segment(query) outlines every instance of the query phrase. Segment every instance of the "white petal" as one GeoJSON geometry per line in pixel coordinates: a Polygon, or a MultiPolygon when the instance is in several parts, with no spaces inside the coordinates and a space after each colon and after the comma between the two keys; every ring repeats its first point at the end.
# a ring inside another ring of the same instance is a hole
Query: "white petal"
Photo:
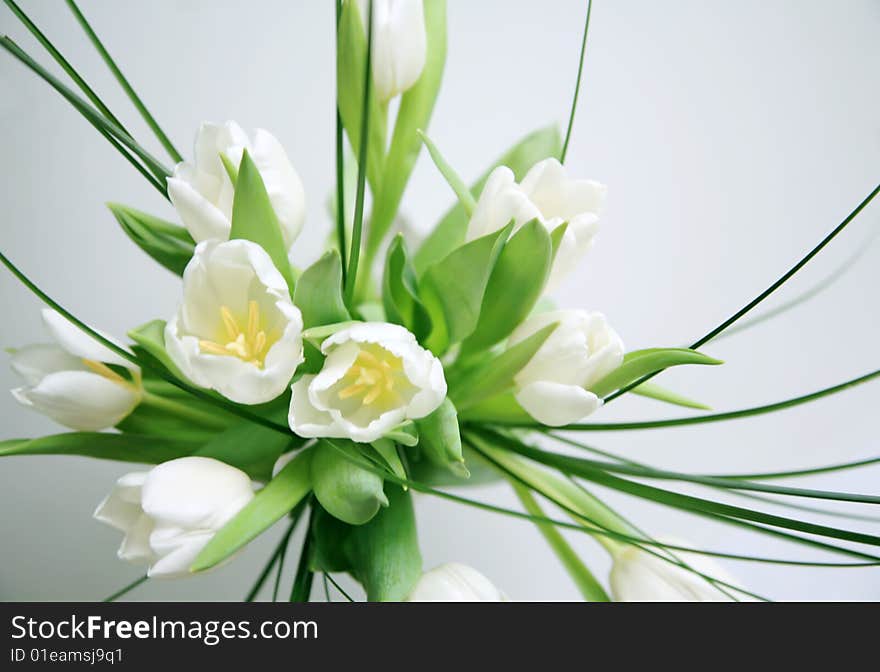
{"type": "Polygon", "coordinates": [[[215,459],[200,457],[183,457],[157,465],[149,474],[143,486],[142,497],[143,510],[160,526],[175,525],[188,530],[218,530],[254,497],[250,478],[242,471],[215,459]]]}
{"type": "Polygon", "coordinates": [[[99,375],[84,371],[63,371],[46,375],[36,386],[13,389],[12,394],[19,402],[48,416],[57,422],[72,429],[83,431],[96,431],[116,425],[132,411],[139,401],[139,395],[132,389],[107,379],[99,375]]]}
{"type": "Polygon", "coordinates": [[[227,240],[230,234],[231,224],[230,220],[220,209],[201,194],[190,184],[178,178],[168,178],[167,182],[169,198],[174,206],[182,222],[196,242],[211,240],[227,240]]]}
{"type": "Polygon", "coordinates": [[[157,558],[150,566],[147,573],[150,578],[173,578],[191,575],[190,568],[197,556],[212,538],[214,533],[208,532],[182,533],[157,527],[150,536],[150,545],[157,558]]]}
{"type": "Polygon", "coordinates": [[[99,505],[93,514],[94,518],[126,533],[133,528],[142,513],[140,503],[142,486],[149,472],[131,472],[118,479],[113,489],[99,505]]]}
{"type": "Polygon", "coordinates": [[[505,166],[499,166],[492,171],[481,194],[468,225],[466,239],[469,241],[500,229],[513,220],[517,228],[533,219],[541,217],[541,213],[516,183],[513,172],[505,166]]]}
{"type": "Polygon", "coordinates": [[[335,437],[342,436],[341,430],[334,422],[332,417],[329,413],[314,406],[310,398],[309,387],[316,376],[310,375],[304,375],[290,387],[292,393],[288,419],[290,428],[299,436],[311,438],[322,437],[335,437]]]}
{"type": "Polygon", "coordinates": [[[459,563],[447,563],[424,573],[417,583],[407,601],[412,602],[490,602],[507,601],[505,595],[499,590],[483,575],[475,569],[459,563]]]}
{"type": "Polygon", "coordinates": [[[36,385],[46,374],[66,370],[86,370],[82,360],[70,354],[59,346],[54,344],[35,344],[16,349],[10,359],[10,367],[25,380],[26,384],[31,386],[36,385]]]}
{"type": "MultiPolygon", "coordinates": [[[[113,352],[77,327],[56,311],[48,308],[42,310],[42,316],[44,323],[57,343],[65,350],[76,357],[133,368],[137,368],[129,362],[113,352]]],[[[95,330],[100,335],[120,347],[125,347],[113,338],[100,330],[95,330]]]]}
{"type": "Polygon", "coordinates": [[[117,554],[120,559],[130,562],[139,564],[152,562],[156,557],[149,544],[150,535],[153,529],[153,521],[147,515],[140,513],[127,532],[118,550],[117,554]]]}
{"type": "Polygon", "coordinates": [[[601,405],[601,401],[595,394],[575,385],[568,385],[552,382],[540,381],[526,385],[515,394],[516,399],[526,412],[540,423],[550,426],[561,426],[578,421],[595,411],[601,405]]]}

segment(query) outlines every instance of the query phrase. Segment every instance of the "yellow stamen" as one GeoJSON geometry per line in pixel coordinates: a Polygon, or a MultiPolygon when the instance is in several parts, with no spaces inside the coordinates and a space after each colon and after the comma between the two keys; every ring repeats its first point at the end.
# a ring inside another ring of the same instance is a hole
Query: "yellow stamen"
{"type": "Polygon", "coordinates": [[[235,340],[239,334],[239,330],[238,325],[234,317],[228,307],[222,306],[220,310],[221,318],[227,331],[228,340],[235,340]]]}
{"type": "Polygon", "coordinates": [[[198,344],[202,352],[206,354],[225,356],[233,356],[262,368],[264,364],[266,352],[274,342],[262,327],[262,318],[258,301],[252,300],[248,304],[248,309],[245,328],[243,329],[231,310],[226,305],[220,308],[220,319],[225,331],[226,342],[214,341],[207,339],[201,339],[198,344]]]}
{"type": "Polygon", "coordinates": [[[384,398],[384,404],[388,401],[387,395],[394,395],[396,375],[401,369],[401,364],[398,358],[388,353],[389,357],[382,357],[371,351],[364,349],[359,352],[343,379],[346,384],[337,393],[340,400],[344,400],[360,396],[362,405],[371,405],[384,398]]]}

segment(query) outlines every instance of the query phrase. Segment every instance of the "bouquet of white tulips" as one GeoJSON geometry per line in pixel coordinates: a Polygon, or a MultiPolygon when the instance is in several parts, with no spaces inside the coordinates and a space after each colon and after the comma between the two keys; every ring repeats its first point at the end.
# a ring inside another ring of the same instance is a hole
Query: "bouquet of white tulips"
{"type": "MultiPolygon", "coordinates": [[[[722,364],[700,349],[761,303],[835,237],[877,193],[875,189],[839,226],[769,288],[690,346],[629,350],[600,311],[554,307],[547,294],[567,279],[594,245],[606,192],[604,184],[569,173],[565,166],[572,121],[563,137],[554,126],[529,133],[496,160],[474,184],[466,185],[429,137],[429,124],[447,56],[445,0],[336,0],[337,75],[336,170],[328,251],[306,268],[295,267],[290,258],[300,236],[328,237],[319,224],[306,221],[304,188],[288,154],[270,131],[247,131],[234,122],[201,124],[190,157],[179,154],[73,1],[67,5],[174,164],[169,167],[132,136],[91,87],[13,0],[4,2],[71,79],[61,82],[7,36],[2,47],[59,93],[174,207],[174,222],[116,202],[108,207],[129,239],[181,282],[179,309],[114,338],[75,317],[1,254],[4,265],[48,306],[42,312],[51,342],[11,349],[11,365],[23,382],[11,392],[17,401],[74,431],[49,436],[0,441],[0,455],[77,455],[143,464],[119,479],[93,515],[122,533],[119,558],[146,567],[142,580],[187,576],[231,561],[249,542],[282,520],[287,529],[248,598],[255,596],[276,566],[279,577],[296,526],[305,529],[290,600],[308,601],[314,576],[350,573],[370,601],[508,599],[485,576],[457,562],[423,571],[412,500],[414,495],[439,497],[533,522],[588,600],[764,600],[723,572],[712,556],[759,562],[852,566],[880,563],[878,536],[812,522],[803,508],[788,516],[676,491],[666,483],[693,483],[730,494],[760,492],[782,506],[790,496],[880,504],[880,497],[775,485],[766,480],[804,473],[698,476],[634,462],[571,439],[577,433],[713,422],[774,411],[818,399],[880,375],[880,371],[778,403],[720,414],[647,380],[671,366],[722,364]],[[848,558],[829,562],[746,556],[656,538],[592,493],[594,485],[848,558]],[[455,203],[421,242],[399,230],[398,213],[411,172],[424,145],[455,203]],[[584,419],[627,392],[699,412],[679,419],[585,424],[584,419]],[[597,578],[560,532],[563,528],[592,535],[613,558],[609,581],[597,578]],[[508,509],[447,489],[489,479],[509,481],[523,510],[508,509]]],[[[590,19],[588,6],[580,53],[582,66],[590,19]]]]}

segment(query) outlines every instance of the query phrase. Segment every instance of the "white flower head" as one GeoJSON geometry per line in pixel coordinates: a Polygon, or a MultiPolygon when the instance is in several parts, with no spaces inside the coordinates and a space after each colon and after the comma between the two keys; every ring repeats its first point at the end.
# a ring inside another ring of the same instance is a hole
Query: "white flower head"
{"type": "Polygon", "coordinates": [[[478,571],[468,566],[458,563],[447,563],[424,573],[420,578],[407,601],[412,602],[495,602],[508,601],[506,596],[478,571]]]}
{"type": "Polygon", "coordinates": [[[272,400],[285,390],[302,358],[302,320],[300,312],[292,303],[286,282],[265,251],[257,244],[242,239],[219,243],[207,241],[199,244],[183,275],[183,299],[177,313],[165,326],[165,346],[175,365],[196,385],[213,389],[235,402],[246,404],[257,404],[272,400]]]}
{"type": "MultiPolygon", "coordinates": [[[[622,546],[614,555],[610,578],[611,595],[614,601],[631,602],[659,601],[664,602],[696,602],[731,601],[731,597],[698,574],[649,553],[633,545],[622,546]]],[[[729,583],[734,581],[719,565],[703,555],[675,551],[675,557],[703,575],[729,583]]],[[[728,592],[736,594],[738,599],[751,599],[746,595],[734,590],[724,588],[728,592]]]]}
{"type": "Polygon", "coordinates": [[[234,187],[223,164],[221,154],[234,166],[238,168],[245,148],[253,160],[264,183],[274,211],[279,222],[285,246],[289,249],[301,231],[305,216],[305,197],[301,181],[278,140],[266,130],[257,129],[251,137],[233,121],[222,124],[204,122],[197,133],[193,161],[184,161],[175,166],[173,176],[168,179],[168,194],[183,223],[197,243],[207,240],[224,241],[229,239],[234,195],[234,187]]]}
{"type": "Polygon", "coordinates": [[[516,375],[516,399],[526,412],[544,425],[559,426],[575,422],[590,414],[601,405],[601,400],[588,388],[622,364],[624,347],[620,338],[611,328],[602,314],[580,310],[558,310],[535,315],[516,328],[508,341],[508,347],[513,346],[553,323],[559,324],[529,361],[516,375]]]}
{"type": "Polygon", "coordinates": [[[499,166],[492,171],[479,198],[468,226],[467,240],[471,240],[501,229],[513,219],[516,229],[536,218],[551,232],[565,222],[567,226],[557,251],[549,282],[551,288],[574,268],[581,257],[589,250],[598,227],[598,218],[605,199],[606,187],[596,181],[570,178],[565,168],[554,157],[539,162],[530,169],[521,183],[517,184],[513,172],[505,166],[499,166]]]}
{"type": "MultiPolygon", "coordinates": [[[[372,71],[377,96],[380,101],[387,101],[411,88],[421,76],[426,60],[426,35],[423,0],[372,0],[373,22],[372,71]]],[[[362,22],[366,25],[370,0],[356,0],[362,22]]]]}
{"type": "Polygon", "coordinates": [[[289,423],[294,432],[303,437],[330,437],[349,438],[358,442],[371,442],[380,438],[402,421],[425,417],[441,404],[446,395],[447,387],[442,366],[437,358],[418,344],[414,335],[401,326],[387,323],[368,322],[356,324],[336,332],[322,343],[321,350],[326,357],[322,370],[316,375],[305,375],[292,386],[289,423]]]}
{"type": "Polygon", "coordinates": [[[10,364],[12,369],[24,379],[24,385],[12,390],[13,397],[23,405],[38,411],[69,428],[81,431],[97,431],[111,427],[122,421],[139,403],[142,394],[139,369],[90,337],[54,310],[44,309],[41,316],[56,343],[30,345],[13,351],[10,364]],[[108,364],[127,367],[131,370],[130,379],[111,369],[108,364]]]}
{"type": "Polygon", "coordinates": [[[149,577],[175,577],[189,574],[191,564],[217,531],[237,514],[254,496],[251,481],[245,473],[218,460],[201,457],[185,457],[163,463],[146,472],[132,472],[120,478],[111,492],[98,507],[94,514],[96,519],[124,532],[125,536],[118,552],[119,558],[133,563],[148,565],[149,577]]]}

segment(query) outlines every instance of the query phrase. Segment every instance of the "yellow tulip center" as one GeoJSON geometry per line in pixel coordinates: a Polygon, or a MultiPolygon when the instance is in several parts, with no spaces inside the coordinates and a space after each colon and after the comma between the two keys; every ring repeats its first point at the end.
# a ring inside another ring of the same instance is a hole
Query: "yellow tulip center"
{"type": "Polygon", "coordinates": [[[220,314],[223,329],[221,335],[216,341],[203,339],[198,342],[202,352],[208,354],[237,357],[245,362],[253,364],[260,368],[264,366],[266,355],[276,339],[272,339],[265,330],[259,304],[254,300],[250,300],[248,306],[248,312],[246,320],[239,321],[228,307],[221,305],[220,314]]]}
{"type": "Polygon", "coordinates": [[[342,400],[360,396],[362,405],[368,405],[389,401],[389,397],[397,397],[395,390],[395,383],[398,375],[402,370],[402,363],[400,359],[383,350],[384,356],[380,357],[366,349],[362,349],[345,375],[343,379],[344,386],[338,391],[338,397],[342,400]]]}

